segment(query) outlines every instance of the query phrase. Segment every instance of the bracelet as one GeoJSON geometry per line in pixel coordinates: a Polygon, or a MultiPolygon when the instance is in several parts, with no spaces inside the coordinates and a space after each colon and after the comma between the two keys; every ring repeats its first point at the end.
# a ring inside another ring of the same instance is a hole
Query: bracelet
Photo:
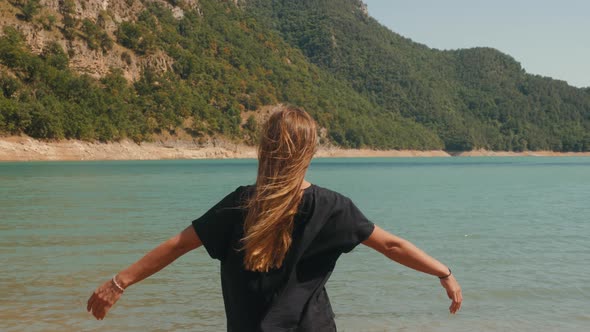
{"type": "Polygon", "coordinates": [[[440,277],[437,277],[442,280],[443,279],[445,279],[449,277],[450,275],[451,277],[452,272],[450,268],[449,267],[449,271],[448,275],[440,277]]]}
{"type": "Polygon", "coordinates": [[[116,280],[116,276],[118,275],[114,275],[112,279],[113,284],[122,292],[126,291],[125,290],[122,286],[120,286],[116,280]]]}

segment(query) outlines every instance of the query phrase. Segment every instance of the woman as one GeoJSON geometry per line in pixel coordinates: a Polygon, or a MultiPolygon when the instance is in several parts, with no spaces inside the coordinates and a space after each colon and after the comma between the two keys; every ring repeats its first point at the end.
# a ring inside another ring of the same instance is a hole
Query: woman
{"type": "Polygon", "coordinates": [[[459,310],[462,300],[461,289],[449,268],[423,252],[409,242],[387,232],[371,223],[348,198],[338,193],[310,183],[303,178],[317,147],[317,130],[313,119],[304,111],[297,109],[286,109],[272,115],[263,128],[258,151],[259,164],[256,185],[237,188],[183,231],[160,245],[138,261],[99,287],[88,300],[87,310],[98,319],[103,319],[111,307],[121,296],[126,288],[157,272],[184,254],[203,245],[211,257],[220,260],[222,288],[229,331],[335,331],[334,315],[324,287],[340,255],[350,251],[361,242],[397,262],[416,270],[437,276],[452,302],[449,309],[453,314],[459,310]]]}

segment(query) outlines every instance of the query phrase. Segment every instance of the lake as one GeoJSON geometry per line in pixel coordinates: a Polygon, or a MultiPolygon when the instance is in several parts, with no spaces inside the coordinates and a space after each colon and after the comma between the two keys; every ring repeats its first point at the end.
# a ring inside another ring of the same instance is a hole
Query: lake
{"type": "MultiPolygon", "coordinates": [[[[402,158],[314,159],[307,180],[349,196],[368,218],[383,228],[405,238],[452,268],[463,289],[464,304],[458,315],[449,315],[446,295],[436,278],[406,268],[361,245],[341,258],[327,286],[340,331],[587,331],[590,323],[590,157],[476,157],[470,158],[402,158]]],[[[159,273],[128,289],[104,321],[96,321],[86,311],[86,301],[94,289],[158,244],[179,232],[237,186],[255,182],[256,160],[190,160],[184,161],[132,161],[0,163],[0,328],[4,331],[220,331],[226,328],[217,263],[201,248],[184,256],[159,273]]]]}

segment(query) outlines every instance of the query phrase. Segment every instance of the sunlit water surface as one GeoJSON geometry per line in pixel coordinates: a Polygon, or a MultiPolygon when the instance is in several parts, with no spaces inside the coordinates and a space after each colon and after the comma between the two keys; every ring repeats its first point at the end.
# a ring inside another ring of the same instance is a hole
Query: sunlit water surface
{"type": "MultiPolygon", "coordinates": [[[[341,258],[327,287],[340,331],[590,331],[590,158],[520,158],[331,159],[318,159],[313,162],[308,175],[309,181],[350,196],[368,217],[382,227],[411,241],[451,267],[462,285],[465,299],[461,312],[456,317],[448,314],[449,303],[436,278],[403,267],[362,246],[341,258]]],[[[226,329],[217,262],[210,259],[202,248],[188,254],[164,270],[128,290],[103,322],[94,320],[85,310],[86,300],[96,286],[187,225],[235,187],[253,182],[257,163],[253,160],[227,160],[219,161],[177,161],[0,163],[0,331],[221,331],[226,329]]]]}

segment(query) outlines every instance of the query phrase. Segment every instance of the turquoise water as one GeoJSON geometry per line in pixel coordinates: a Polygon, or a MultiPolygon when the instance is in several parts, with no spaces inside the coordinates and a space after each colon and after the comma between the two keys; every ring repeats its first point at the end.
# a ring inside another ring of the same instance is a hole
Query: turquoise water
{"type": "MultiPolygon", "coordinates": [[[[311,182],[343,193],[352,198],[371,220],[388,230],[407,239],[451,267],[463,287],[465,301],[461,311],[456,317],[448,314],[446,297],[436,278],[407,269],[362,246],[341,258],[328,287],[340,331],[586,331],[590,325],[590,158],[519,158],[331,159],[314,160],[307,177],[311,182]]],[[[237,185],[254,182],[256,163],[252,160],[227,160],[219,161],[177,161],[0,163],[0,331],[221,331],[225,325],[217,264],[201,249],[189,253],[164,270],[128,290],[104,321],[94,321],[85,310],[85,303],[94,288],[165,239],[177,233],[237,185]]]]}

